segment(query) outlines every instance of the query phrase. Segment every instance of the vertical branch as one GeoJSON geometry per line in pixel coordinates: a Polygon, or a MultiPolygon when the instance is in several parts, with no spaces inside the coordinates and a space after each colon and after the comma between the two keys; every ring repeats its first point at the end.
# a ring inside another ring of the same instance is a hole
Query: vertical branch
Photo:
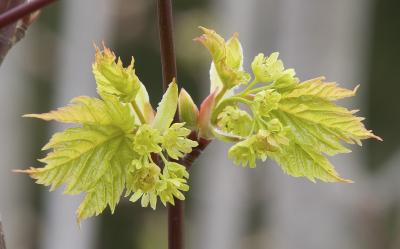
{"type": "MultiPolygon", "coordinates": [[[[159,28],[159,33],[161,56],[163,79],[163,88],[165,92],[170,82],[177,76],[176,67],[176,60],[174,47],[173,34],[172,0],[157,0],[157,4],[159,28]]],[[[183,201],[175,199],[175,206],[168,204],[168,249],[184,249],[184,205],[183,201]]]]}
{"type": "Polygon", "coordinates": [[[2,225],[1,216],[0,217],[0,249],[6,249],[5,238],[3,229],[2,225]]]}
{"type": "Polygon", "coordinates": [[[163,88],[165,92],[169,83],[177,76],[176,63],[176,59],[174,46],[173,35],[173,27],[172,4],[172,0],[157,0],[158,17],[159,27],[159,36],[160,42],[161,58],[163,77],[163,88]]]}

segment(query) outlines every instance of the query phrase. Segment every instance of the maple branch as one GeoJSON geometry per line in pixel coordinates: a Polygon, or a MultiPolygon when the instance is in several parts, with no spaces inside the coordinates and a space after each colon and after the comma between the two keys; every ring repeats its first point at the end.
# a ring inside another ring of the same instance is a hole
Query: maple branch
{"type": "MultiPolygon", "coordinates": [[[[175,49],[174,51],[173,30],[172,3],[171,0],[157,0],[157,9],[159,28],[159,33],[162,69],[163,81],[163,90],[166,91],[170,82],[177,77],[175,49]]],[[[168,249],[184,249],[184,202],[175,198],[175,205],[168,204],[168,249]]],[[[177,116],[175,116],[175,121],[177,120],[177,116]]]]}
{"type": "Polygon", "coordinates": [[[163,77],[163,87],[164,93],[167,89],[170,82],[171,83],[173,79],[177,77],[176,63],[176,59],[174,46],[173,35],[173,27],[172,4],[172,0],[157,0],[158,17],[160,46],[163,77]]]}
{"type": "MultiPolygon", "coordinates": [[[[157,0],[160,45],[163,80],[163,88],[165,92],[170,82],[177,77],[176,60],[173,37],[173,25],[172,4],[172,0],[157,0]]],[[[175,205],[168,204],[168,249],[184,249],[184,202],[175,198],[175,205]]],[[[193,149],[191,153],[187,154],[184,158],[178,161],[188,169],[189,169],[193,163],[207,146],[210,142],[209,140],[201,139],[197,139],[197,133],[192,133],[189,137],[190,139],[199,141],[199,146],[193,149]]],[[[175,122],[179,121],[177,115],[175,117],[175,122]]]]}
{"type": "Polygon", "coordinates": [[[25,36],[26,31],[33,22],[37,20],[40,11],[31,7],[33,2],[37,6],[42,6],[37,3],[42,1],[30,1],[26,2],[26,0],[5,0],[0,3],[0,42],[0,66],[11,48],[25,36]],[[21,9],[25,10],[28,5],[28,14],[23,14],[27,12],[21,11],[21,9]]]}
{"type": "Polygon", "coordinates": [[[16,22],[27,15],[37,11],[56,0],[31,0],[33,1],[28,1],[17,6],[11,9],[0,15],[0,29],[5,27],[8,25],[16,22]]]}
{"type": "Polygon", "coordinates": [[[209,140],[202,138],[198,138],[198,134],[196,132],[192,132],[188,137],[190,139],[198,142],[198,146],[194,148],[193,149],[190,153],[186,154],[180,161],[180,164],[184,165],[188,170],[189,170],[194,162],[202,153],[210,143],[213,140],[209,140]]]}

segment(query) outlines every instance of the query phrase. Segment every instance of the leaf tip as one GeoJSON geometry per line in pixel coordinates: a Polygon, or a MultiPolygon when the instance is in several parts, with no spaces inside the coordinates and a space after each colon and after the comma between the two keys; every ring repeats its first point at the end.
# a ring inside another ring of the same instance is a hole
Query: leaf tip
{"type": "Polygon", "coordinates": [[[34,118],[46,120],[49,120],[45,118],[43,114],[23,114],[22,117],[25,118],[34,118]]]}
{"type": "Polygon", "coordinates": [[[383,138],[380,137],[372,133],[372,131],[370,131],[372,135],[372,138],[374,138],[379,141],[383,142],[384,141],[383,138]]]}
{"type": "Polygon", "coordinates": [[[354,181],[349,179],[344,179],[342,177],[340,182],[345,183],[350,183],[350,184],[354,183],[354,181]]]}
{"type": "Polygon", "coordinates": [[[360,84],[358,84],[352,91],[354,96],[356,94],[360,86],[360,84]]]}

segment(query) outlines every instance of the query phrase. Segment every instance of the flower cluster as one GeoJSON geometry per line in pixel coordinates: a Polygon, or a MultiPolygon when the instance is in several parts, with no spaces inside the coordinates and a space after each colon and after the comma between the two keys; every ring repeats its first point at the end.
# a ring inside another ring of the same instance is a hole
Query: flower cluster
{"type": "Polygon", "coordinates": [[[174,204],[174,197],[181,200],[186,199],[181,191],[188,191],[189,187],[187,181],[189,174],[184,166],[176,162],[168,161],[168,157],[176,160],[191,152],[193,147],[197,147],[198,143],[187,138],[191,130],[184,127],[184,123],[174,123],[162,133],[156,129],[147,124],[140,125],[131,137],[133,149],[135,157],[130,166],[127,175],[127,197],[131,192],[135,193],[131,196],[130,201],[135,202],[141,198],[141,205],[146,208],[149,204],[154,209],[156,208],[157,196],[165,206],[167,202],[174,204]],[[153,158],[160,158],[164,166],[162,171],[153,158]]]}

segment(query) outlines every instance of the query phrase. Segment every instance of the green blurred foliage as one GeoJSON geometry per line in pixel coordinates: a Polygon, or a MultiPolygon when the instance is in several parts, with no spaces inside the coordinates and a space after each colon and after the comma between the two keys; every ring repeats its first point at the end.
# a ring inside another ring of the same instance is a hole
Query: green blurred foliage
{"type": "Polygon", "coordinates": [[[373,9],[373,20],[371,28],[373,34],[371,38],[372,45],[370,50],[369,71],[369,98],[367,102],[369,106],[368,119],[369,123],[368,127],[372,127],[373,131],[384,139],[383,143],[369,142],[369,164],[371,169],[379,169],[383,163],[399,149],[399,145],[400,133],[399,129],[400,125],[400,107],[398,94],[400,90],[400,81],[397,74],[400,68],[400,47],[399,43],[400,37],[400,17],[399,13],[400,5],[400,1],[396,0],[376,0],[373,9]]]}

